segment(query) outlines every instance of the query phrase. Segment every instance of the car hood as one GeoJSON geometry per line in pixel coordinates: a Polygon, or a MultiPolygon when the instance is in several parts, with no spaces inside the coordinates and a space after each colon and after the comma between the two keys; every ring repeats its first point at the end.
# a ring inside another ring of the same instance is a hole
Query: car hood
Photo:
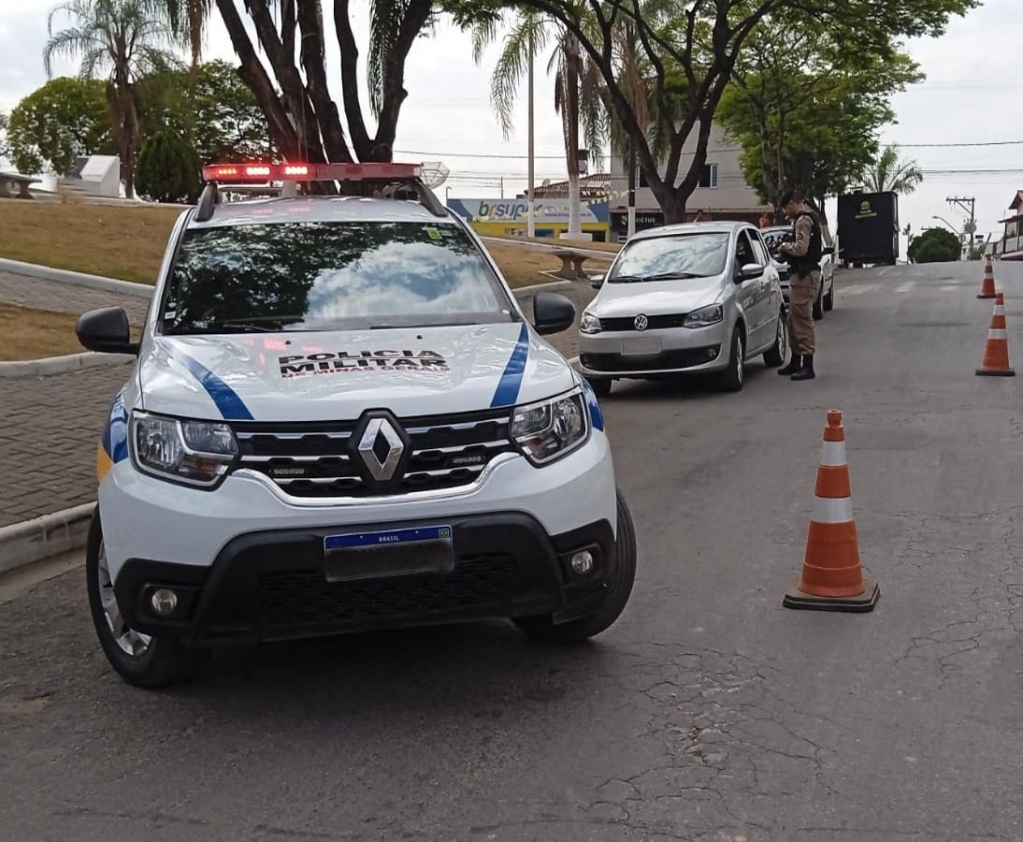
{"type": "Polygon", "coordinates": [[[598,295],[586,310],[598,318],[629,317],[641,314],[650,315],[684,313],[719,302],[723,296],[723,276],[705,278],[612,284],[603,284],[598,295]]]}
{"type": "Polygon", "coordinates": [[[149,411],[184,417],[233,420],[294,421],[355,420],[368,408],[385,408],[402,417],[468,412],[542,399],[573,388],[577,378],[566,361],[522,322],[483,326],[378,330],[359,332],[306,332],[166,337],[148,337],[141,350],[139,372],[143,407],[149,411]]]}

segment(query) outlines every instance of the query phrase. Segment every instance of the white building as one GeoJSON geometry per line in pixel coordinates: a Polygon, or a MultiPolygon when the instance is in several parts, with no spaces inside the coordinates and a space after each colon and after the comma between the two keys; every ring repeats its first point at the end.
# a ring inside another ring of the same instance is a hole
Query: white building
{"type": "MultiPolygon", "coordinates": [[[[771,209],[759,201],[758,194],[746,181],[740,165],[741,147],[726,140],[723,129],[714,123],[711,132],[701,182],[687,202],[686,213],[690,221],[700,210],[716,219],[744,220],[756,224],[761,214],[771,209]]],[[[622,158],[613,154],[611,158],[610,209],[612,235],[624,240],[627,230],[628,183],[626,166],[622,158]]],[[[636,230],[663,225],[664,219],[658,203],[640,171],[637,175],[636,204],[636,230]]],[[[686,140],[680,160],[678,180],[682,180],[689,171],[696,148],[698,131],[694,130],[686,140]]],[[[665,169],[663,164],[659,171],[663,177],[665,169]]]]}

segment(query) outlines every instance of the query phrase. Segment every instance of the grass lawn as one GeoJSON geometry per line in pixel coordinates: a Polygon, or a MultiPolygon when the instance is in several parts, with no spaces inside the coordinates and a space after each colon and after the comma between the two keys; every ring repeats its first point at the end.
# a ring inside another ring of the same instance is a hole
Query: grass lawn
{"type": "Polygon", "coordinates": [[[0,361],[29,360],[85,352],[74,334],[75,315],[32,309],[0,302],[0,361]]]}
{"type": "MultiPolygon", "coordinates": [[[[175,208],[135,206],[112,206],[67,202],[0,200],[0,257],[64,269],[152,284],[162,261],[168,237],[180,211],[175,208]]],[[[560,269],[560,259],[532,250],[494,245],[489,249],[512,287],[522,287],[553,280],[539,272],[560,269]]],[[[607,250],[608,244],[582,244],[586,248],[603,246],[607,250]]]]}

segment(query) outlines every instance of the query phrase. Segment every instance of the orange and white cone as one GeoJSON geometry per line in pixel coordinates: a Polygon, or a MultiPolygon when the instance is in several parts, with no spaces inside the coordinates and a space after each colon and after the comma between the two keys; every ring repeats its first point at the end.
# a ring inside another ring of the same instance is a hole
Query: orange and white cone
{"type": "Polygon", "coordinates": [[[809,528],[801,579],[796,589],[785,594],[783,605],[788,608],[856,612],[869,612],[875,607],[880,596],[879,585],[863,578],[858,549],[858,540],[852,506],[850,478],[846,459],[845,438],[841,411],[833,409],[827,412],[827,425],[824,431],[822,453],[817,475],[813,512],[809,528]]]}
{"type": "Polygon", "coordinates": [[[982,290],[976,297],[979,299],[990,299],[996,297],[996,291],[992,260],[989,254],[986,259],[982,282],[982,290]]]}
{"type": "Polygon", "coordinates": [[[976,370],[976,375],[987,376],[1014,376],[1015,372],[1010,366],[1008,350],[1007,329],[1004,307],[1004,293],[997,293],[989,329],[982,366],[976,370]]]}

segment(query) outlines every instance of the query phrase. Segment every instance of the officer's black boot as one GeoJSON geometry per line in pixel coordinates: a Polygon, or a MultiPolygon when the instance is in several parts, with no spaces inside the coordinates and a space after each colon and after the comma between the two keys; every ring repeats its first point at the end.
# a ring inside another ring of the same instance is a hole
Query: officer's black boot
{"type": "Polygon", "coordinates": [[[813,362],[814,358],[813,354],[802,356],[799,367],[791,373],[791,380],[796,381],[815,379],[815,374],[813,362]]]}
{"type": "Polygon", "coordinates": [[[783,376],[787,376],[791,375],[800,368],[801,360],[802,358],[800,354],[793,353],[788,364],[777,370],[777,374],[783,376]]]}

